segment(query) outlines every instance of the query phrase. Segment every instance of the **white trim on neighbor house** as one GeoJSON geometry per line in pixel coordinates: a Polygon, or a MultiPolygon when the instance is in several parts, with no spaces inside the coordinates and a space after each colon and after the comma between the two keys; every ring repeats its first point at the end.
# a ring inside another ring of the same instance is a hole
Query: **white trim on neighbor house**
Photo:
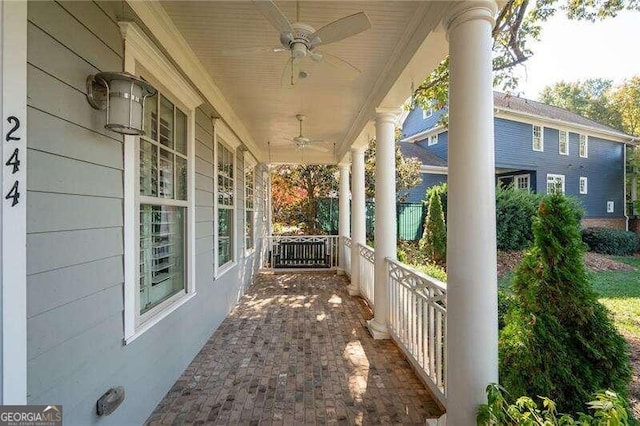
{"type": "Polygon", "coordinates": [[[562,129],[558,129],[558,151],[560,155],[569,155],[569,131],[567,130],[562,129]],[[565,149],[563,151],[562,146],[561,136],[564,135],[564,145],[565,149]]]}
{"type": "Polygon", "coordinates": [[[0,300],[2,344],[1,349],[1,376],[0,405],[23,405],[27,403],[27,321],[26,269],[27,146],[27,2],[6,1],[0,3],[0,45],[1,59],[0,84],[2,120],[2,204],[0,208],[2,245],[1,282],[2,295],[0,300]],[[18,171],[11,165],[5,165],[13,156],[17,149],[18,171]],[[5,198],[12,190],[17,181],[19,198],[5,198]],[[19,201],[14,206],[14,200],[19,201]]]}
{"type": "Polygon", "coordinates": [[[580,178],[579,176],[579,194],[588,194],[588,178],[586,177],[581,176],[580,178]]]}
{"type": "Polygon", "coordinates": [[[579,133],[578,135],[579,139],[579,157],[584,158],[588,158],[589,137],[589,136],[583,133],[579,133]],[[582,138],[584,138],[584,155],[582,155],[582,138]]]}
{"type": "Polygon", "coordinates": [[[139,186],[139,138],[135,136],[125,135],[124,140],[124,268],[125,281],[124,286],[124,341],[127,345],[195,296],[195,131],[195,108],[203,102],[191,86],[178,72],[144,33],[134,23],[120,23],[125,45],[124,52],[124,70],[135,75],[145,74],[145,78],[182,109],[187,116],[187,182],[188,194],[185,242],[186,257],[185,266],[186,282],[184,291],[173,296],[152,309],[142,317],[138,306],[139,284],[139,208],[140,203],[139,186]]]}
{"type": "Polygon", "coordinates": [[[544,152],[544,126],[537,124],[532,124],[532,150],[538,152],[544,152]],[[536,128],[540,129],[539,130],[539,145],[540,145],[537,149],[536,147],[536,128]]]}
{"type": "Polygon", "coordinates": [[[400,140],[400,142],[414,142],[421,141],[425,139],[430,135],[435,134],[439,134],[447,130],[446,126],[438,125],[438,126],[422,131],[413,135],[400,140]]]}
{"type": "Polygon", "coordinates": [[[614,213],[615,211],[615,205],[614,201],[610,200],[606,202],[606,207],[607,213],[614,213]]]}
{"type": "Polygon", "coordinates": [[[213,260],[214,280],[223,275],[237,265],[238,242],[240,241],[238,235],[238,228],[235,222],[237,219],[238,199],[237,182],[238,182],[237,169],[236,148],[240,145],[240,141],[226,124],[220,119],[213,119],[214,139],[213,137],[214,148],[213,152],[214,156],[214,210],[213,226],[214,230],[213,244],[213,260]],[[233,160],[233,197],[232,216],[233,224],[231,228],[231,235],[230,240],[233,244],[231,252],[231,260],[223,265],[218,266],[219,220],[219,209],[218,196],[219,192],[218,177],[218,146],[219,138],[221,139],[220,143],[226,147],[231,152],[233,160]]]}
{"type": "Polygon", "coordinates": [[[448,167],[444,166],[439,166],[421,165],[420,169],[420,173],[430,174],[434,174],[447,175],[448,173],[448,167]]]}
{"type": "Polygon", "coordinates": [[[434,108],[430,107],[426,110],[422,108],[422,119],[424,120],[433,116],[433,109],[434,108]]]}
{"type": "Polygon", "coordinates": [[[258,160],[265,161],[265,155],[252,138],[248,131],[210,75],[161,5],[159,1],[148,1],[126,0],[128,4],[162,46],[171,58],[175,61],[208,101],[239,137],[258,160]]]}
{"type": "Polygon", "coordinates": [[[634,144],[638,142],[639,138],[628,135],[618,132],[594,128],[595,127],[540,116],[510,109],[501,107],[495,109],[494,117],[525,123],[558,129],[563,128],[567,128],[576,129],[574,133],[582,133],[608,140],[628,144],[634,144]]]}
{"type": "Polygon", "coordinates": [[[433,135],[429,135],[427,139],[427,144],[428,146],[432,146],[437,145],[438,141],[438,134],[431,134],[433,135]]]}

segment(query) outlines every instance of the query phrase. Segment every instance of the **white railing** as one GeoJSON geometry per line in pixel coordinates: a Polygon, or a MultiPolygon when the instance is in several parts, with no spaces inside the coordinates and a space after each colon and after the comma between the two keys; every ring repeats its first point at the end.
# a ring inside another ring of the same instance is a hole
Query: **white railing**
{"type": "Polygon", "coordinates": [[[359,244],[359,259],[358,263],[359,273],[358,275],[359,279],[359,287],[360,293],[367,301],[372,308],[373,308],[375,302],[374,297],[374,249],[365,245],[359,244]]]}
{"type": "Polygon", "coordinates": [[[336,269],[339,263],[339,237],[331,235],[316,235],[312,236],[269,236],[261,237],[260,264],[261,269],[293,269],[298,270],[321,269],[336,269]]]}
{"type": "Polygon", "coordinates": [[[342,255],[344,256],[344,271],[350,278],[351,274],[351,249],[352,243],[351,238],[347,237],[343,237],[342,255]]]}
{"type": "Polygon", "coordinates": [[[437,398],[445,406],[446,390],[445,380],[446,376],[447,327],[446,302],[446,284],[409,267],[395,260],[387,259],[389,279],[389,327],[391,335],[437,398]]]}

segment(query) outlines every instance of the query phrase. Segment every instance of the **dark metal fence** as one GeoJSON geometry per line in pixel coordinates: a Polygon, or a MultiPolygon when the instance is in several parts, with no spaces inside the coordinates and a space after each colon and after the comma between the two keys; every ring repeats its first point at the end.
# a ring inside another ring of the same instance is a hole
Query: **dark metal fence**
{"type": "MultiPolygon", "coordinates": [[[[397,211],[397,227],[396,231],[398,240],[410,241],[414,240],[418,240],[422,237],[424,220],[427,212],[427,206],[423,203],[400,203],[396,203],[397,211]]],[[[339,211],[338,213],[338,199],[334,198],[323,198],[318,200],[317,217],[319,226],[326,232],[335,236],[338,232],[339,211]]],[[[366,201],[366,234],[368,240],[372,240],[374,235],[375,223],[375,202],[371,201],[366,201]]]]}

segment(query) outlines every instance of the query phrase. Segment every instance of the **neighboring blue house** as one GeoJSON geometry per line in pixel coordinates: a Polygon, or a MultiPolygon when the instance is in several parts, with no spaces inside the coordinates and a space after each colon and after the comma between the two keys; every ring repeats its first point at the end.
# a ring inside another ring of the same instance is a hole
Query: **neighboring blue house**
{"type": "MultiPolygon", "coordinates": [[[[516,188],[546,193],[553,187],[559,188],[566,194],[575,197],[581,201],[586,211],[583,225],[627,228],[627,219],[625,212],[625,166],[626,146],[635,144],[636,138],[563,109],[526,99],[494,92],[495,120],[495,151],[496,183],[508,184],[513,183],[516,188]]],[[[418,202],[424,199],[426,189],[447,179],[448,136],[447,129],[439,124],[443,111],[425,111],[417,107],[409,113],[403,124],[403,139],[399,143],[404,157],[418,157],[422,163],[422,183],[411,190],[406,198],[406,202],[418,202]]]]}

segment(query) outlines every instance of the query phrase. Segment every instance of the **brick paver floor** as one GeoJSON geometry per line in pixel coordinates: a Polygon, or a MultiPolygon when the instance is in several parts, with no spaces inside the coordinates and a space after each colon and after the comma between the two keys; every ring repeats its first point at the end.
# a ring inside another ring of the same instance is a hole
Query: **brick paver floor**
{"type": "Polygon", "coordinates": [[[287,425],[310,424],[425,424],[425,419],[441,415],[439,409],[396,346],[390,340],[374,341],[366,331],[362,308],[357,298],[350,297],[346,291],[347,281],[342,277],[327,273],[299,273],[278,275],[262,274],[202,349],[148,419],[148,424],[270,424],[287,425]]]}

